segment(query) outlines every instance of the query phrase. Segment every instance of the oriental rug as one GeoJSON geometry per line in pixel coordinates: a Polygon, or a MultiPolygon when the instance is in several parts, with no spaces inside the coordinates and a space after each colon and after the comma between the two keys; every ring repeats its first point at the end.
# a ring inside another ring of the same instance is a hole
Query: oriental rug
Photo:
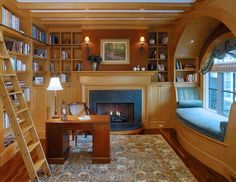
{"type": "Polygon", "coordinates": [[[179,182],[194,182],[196,180],[188,169],[181,160],[175,153],[161,135],[111,135],[111,164],[92,164],[92,139],[91,135],[86,138],[81,136],[78,140],[78,146],[74,146],[71,148],[71,152],[66,162],[62,165],[50,165],[52,170],[52,176],[42,181],[49,182],[179,182]]]}

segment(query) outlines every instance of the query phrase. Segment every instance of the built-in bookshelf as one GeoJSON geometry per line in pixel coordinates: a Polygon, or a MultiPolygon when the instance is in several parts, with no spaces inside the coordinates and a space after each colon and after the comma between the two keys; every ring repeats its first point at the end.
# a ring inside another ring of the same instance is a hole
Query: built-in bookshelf
{"type": "MultiPolygon", "coordinates": [[[[11,59],[10,60],[14,70],[15,70],[26,101],[30,110],[31,107],[31,90],[32,80],[31,76],[32,60],[32,39],[23,33],[18,30],[14,30],[14,27],[9,26],[9,28],[5,26],[0,26],[0,31],[2,32],[4,40],[7,50],[11,59]]],[[[1,115],[0,119],[1,123],[0,124],[0,166],[4,164],[17,150],[17,146],[14,135],[11,129],[11,125],[9,121],[9,117],[7,115],[3,105],[1,103],[0,106],[1,115]]],[[[14,90],[12,85],[11,80],[5,80],[5,85],[9,91],[14,90]]],[[[12,94],[12,102],[14,107],[18,107],[18,101],[16,96],[12,94]]],[[[3,74],[6,70],[6,66],[2,63],[0,71],[3,74]]]]}
{"type": "Polygon", "coordinates": [[[156,70],[157,72],[157,80],[161,82],[169,81],[168,80],[168,32],[149,32],[148,35],[148,70],[152,71],[156,70]]]}
{"type": "Polygon", "coordinates": [[[190,82],[194,83],[198,82],[198,69],[197,58],[189,58],[185,57],[183,58],[180,57],[175,59],[175,81],[178,82],[190,82]]]}
{"type": "Polygon", "coordinates": [[[82,38],[82,33],[80,32],[51,32],[50,35],[50,61],[49,68],[51,76],[60,76],[61,78],[62,83],[67,83],[71,81],[71,76],[74,71],[81,71],[82,63],[82,52],[81,48],[82,38]]]}

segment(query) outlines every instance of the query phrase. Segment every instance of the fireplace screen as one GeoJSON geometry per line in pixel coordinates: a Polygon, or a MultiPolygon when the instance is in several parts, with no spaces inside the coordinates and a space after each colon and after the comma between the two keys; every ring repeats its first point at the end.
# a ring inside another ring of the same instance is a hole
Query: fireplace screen
{"type": "Polygon", "coordinates": [[[97,114],[106,115],[110,115],[111,120],[111,123],[116,123],[131,122],[131,124],[134,120],[134,104],[132,103],[96,103],[96,112],[97,114]]]}

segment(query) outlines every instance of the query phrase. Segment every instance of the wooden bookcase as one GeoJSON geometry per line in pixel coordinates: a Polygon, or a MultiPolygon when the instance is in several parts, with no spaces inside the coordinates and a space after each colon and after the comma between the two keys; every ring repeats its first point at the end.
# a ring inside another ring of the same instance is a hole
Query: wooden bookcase
{"type": "Polygon", "coordinates": [[[175,74],[174,76],[175,82],[180,82],[193,83],[197,83],[199,79],[198,70],[198,60],[197,58],[183,57],[178,57],[176,58],[175,59],[175,74]]]}
{"type": "MultiPolygon", "coordinates": [[[[29,28],[31,24],[31,22],[25,18],[15,12],[10,12],[15,16],[19,18],[19,29],[14,27],[1,25],[0,30],[3,34],[4,40],[7,46],[9,55],[12,59],[11,61],[14,66],[15,71],[16,69],[17,76],[25,96],[29,109],[31,111],[31,99],[32,77],[32,39],[29,37],[31,36],[29,28]]],[[[11,129],[10,123],[6,121],[7,115],[1,100],[0,102],[0,160],[0,166],[4,165],[18,150],[18,146],[14,138],[14,135],[11,129]]],[[[5,68],[3,64],[0,67],[1,68],[0,72],[3,73],[5,68]]],[[[13,98],[15,107],[19,107],[16,99],[15,101],[13,96],[13,98]]],[[[7,79],[5,84],[9,84],[10,88],[10,83],[7,79]]],[[[3,17],[1,12],[1,22],[3,22],[3,17]]],[[[2,12],[2,4],[0,4],[0,8],[2,12]]],[[[9,7],[11,3],[8,3],[10,4],[5,4],[9,7]]],[[[10,11],[8,7],[5,8],[10,11]]]]}
{"type": "Polygon", "coordinates": [[[50,32],[50,61],[49,65],[50,75],[53,76],[60,76],[61,78],[62,83],[67,83],[71,82],[72,73],[76,71],[80,71],[81,70],[82,62],[82,51],[81,47],[82,41],[82,33],[81,31],[75,32],[63,32],[59,31],[61,32],[50,32]]]}
{"type": "Polygon", "coordinates": [[[168,48],[168,32],[149,32],[148,35],[148,70],[152,71],[156,70],[157,72],[157,80],[161,82],[165,82],[168,81],[168,59],[169,55],[168,48]]]}

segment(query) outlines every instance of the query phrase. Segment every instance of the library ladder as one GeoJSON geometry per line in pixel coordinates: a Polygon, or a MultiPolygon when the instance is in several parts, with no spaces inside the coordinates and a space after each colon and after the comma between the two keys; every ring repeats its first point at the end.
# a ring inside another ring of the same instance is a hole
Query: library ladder
{"type": "Polygon", "coordinates": [[[31,181],[39,181],[39,173],[41,172],[49,176],[52,175],[48,164],[36,130],[28,107],[26,102],[24,98],[24,94],[23,93],[15,72],[13,69],[10,58],[4,43],[3,37],[0,31],[0,59],[1,63],[0,86],[0,95],[6,111],[8,115],[11,125],[13,131],[26,167],[28,173],[31,181]],[[12,97],[18,101],[17,104],[12,102],[12,97]]]}

